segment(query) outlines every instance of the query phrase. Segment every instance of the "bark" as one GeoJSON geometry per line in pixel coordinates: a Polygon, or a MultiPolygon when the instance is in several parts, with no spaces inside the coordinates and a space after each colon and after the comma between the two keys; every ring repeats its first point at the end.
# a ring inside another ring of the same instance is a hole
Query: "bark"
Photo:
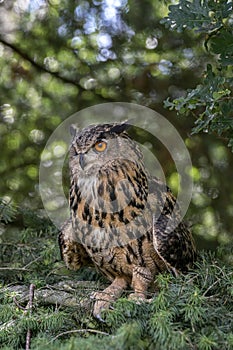
{"type": "MultiPolygon", "coordinates": [[[[66,281],[60,282],[53,285],[48,285],[42,288],[34,290],[34,302],[40,305],[57,305],[66,307],[83,308],[90,308],[93,302],[90,298],[91,294],[98,289],[99,289],[97,283],[92,281],[72,281],[68,280],[66,281]]],[[[16,285],[12,286],[5,287],[5,293],[15,293],[17,302],[20,305],[29,303],[29,297],[28,286],[24,285],[16,285]]],[[[101,291],[104,286],[101,286],[101,291]]]]}

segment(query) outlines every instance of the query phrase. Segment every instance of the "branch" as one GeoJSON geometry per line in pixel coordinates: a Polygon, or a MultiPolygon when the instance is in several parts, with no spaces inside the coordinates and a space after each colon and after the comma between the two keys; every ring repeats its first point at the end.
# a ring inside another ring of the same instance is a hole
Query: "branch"
{"type": "MultiPolygon", "coordinates": [[[[30,316],[31,315],[33,306],[34,295],[35,289],[35,285],[33,284],[30,285],[29,294],[29,300],[28,304],[25,309],[25,313],[29,312],[30,316]]],[[[32,332],[30,328],[28,328],[26,338],[26,345],[25,350],[29,350],[30,349],[31,339],[32,332]]]]}
{"type": "Polygon", "coordinates": [[[104,335],[110,335],[110,334],[105,332],[92,329],[76,329],[74,330],[66,331],[62,333],[59,334],[50,341],[50,343],[54,341],[60,337],[68,334],[75,333],[92,333],[104,335]]]}
{"type": "MultiPolygon", "coordinates": [[[[57,72],[53,72],[48,69],[43,65],[33,60],[28,54],[12,43],[8,42],[0,36],[0,43],[1,43],[5,46],[9,47],[11,49],[21,57],[25,60],[31,63],[33,67],[40,71],[48,73],[56,78],[61,80],[62,82],[71,84],[78,88],[78,99],[82,93],[88,91],[80,86],[81,85],[77,83],[77,81],[61,75],[57,72]]],[[[111,102],[112,102],[116,101],[110,97],[103,97],[100,92],[99,92],[95,90],[91,90],[95,95],[100,96],[103,100],[107,100],[111,102]]]]}
{"type": "Polygon", "coordinates": [[[2,267],[1,266],[0,271],[32,271],[24,267],[23,268],[19,268],[15,267],[17,268],[13,267],[2,267]]]}
{"type": "Polygon", "coordinates": [[[75,86],[81,91],[87,91],[81,87],[76,81],[66,77],[62,76],[58,73],[57,72],[53,72],[48,69],[43,65],[33,60],[27,53],[23,51],[18,47],[12,43],[8,42],[4,39],[1,36],[0,39],[0,43],[1,43],[5,46],[9,47],[11,49],[25,60],[31,63],[36,69],[50,74],[66,83],[67,83],[71,84],[75,86]]]}
{"type": "MultiPolygon", "coordinates": [[[[34,299],[38,304],[45,305],[59,305],[65,307],[83,308],[84,309],[91,308],[91,304],[94,302],[90,298],[91,293],[97,290],[98,285],[94,282],[88,281],[66,281],[64,282],[60,282],[52,286],[48,286],[34,291],[34,299]]],[[[29,302],[28,288],[24,285],[16,285],[14,286],[9,286],[5,288],[5,292],[10,293],[16,294],[17,302],[21,304],[29,302]]]]}

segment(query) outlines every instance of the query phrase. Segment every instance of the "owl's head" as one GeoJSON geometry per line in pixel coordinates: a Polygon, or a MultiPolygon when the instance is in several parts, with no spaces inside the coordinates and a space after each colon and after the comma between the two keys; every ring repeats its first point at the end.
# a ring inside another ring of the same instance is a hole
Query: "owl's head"
{"type": "Polygon", "coordinates": [[[142,161],[142,154],[135,141],[132,140],[128,133],[128,129],[132,126],[126,122],[120,123],[90,125],[89,127],[79,130],[73,126],[71,132],[73,134],[73,138],[70,149],[70,168],[72,173],[81,176],[94,175],[104,167],[106,167],[116,160],[122,159],[137,163],[142,161]]]}

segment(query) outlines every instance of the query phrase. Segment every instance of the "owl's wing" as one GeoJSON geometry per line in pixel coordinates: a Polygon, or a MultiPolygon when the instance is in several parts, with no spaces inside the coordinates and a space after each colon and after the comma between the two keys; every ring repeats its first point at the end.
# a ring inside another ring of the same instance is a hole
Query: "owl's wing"
{"type": "Polygon", "coordinates": [[[78,242],[74,239],[74,235],[71,218],[63,224],[58,237],[58,240],[60,248],[61,256],[64,261],[66,265],[69,269],[76,270],[80,269],[83,265],[87,265],[89,266],[93,265],[93,263],[82,244],[78,242]]]}
{"type": "Polygon", "coordinates": [[[154,189],[155,197],[162,199],[163,203],[160,214],[154,217],[152,231],[154,248],[161,258],[170,266],[180,271],[186,272],[193,264],[196,258],[196,250],[194,241],[191,233],[186,224],[180,220],[180,214],[177,204],[175,210],[176,199],[171,192],[169,188],[165,186],[157,179],[152,179],[152,189],[154,189]]]}

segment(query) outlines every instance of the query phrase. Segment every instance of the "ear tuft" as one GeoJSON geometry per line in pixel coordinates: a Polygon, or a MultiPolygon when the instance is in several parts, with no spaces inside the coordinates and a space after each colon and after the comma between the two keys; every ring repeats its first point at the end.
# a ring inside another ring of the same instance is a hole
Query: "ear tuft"
{"type": "Polygon", "coordinates": [[[111,129],[110,128],[110,133],[115,133],[119,134],[123,132],[128,130],[131,126],[128,122],[129,121],[126,121],[120,124],[113,125],[111,129]]]}

